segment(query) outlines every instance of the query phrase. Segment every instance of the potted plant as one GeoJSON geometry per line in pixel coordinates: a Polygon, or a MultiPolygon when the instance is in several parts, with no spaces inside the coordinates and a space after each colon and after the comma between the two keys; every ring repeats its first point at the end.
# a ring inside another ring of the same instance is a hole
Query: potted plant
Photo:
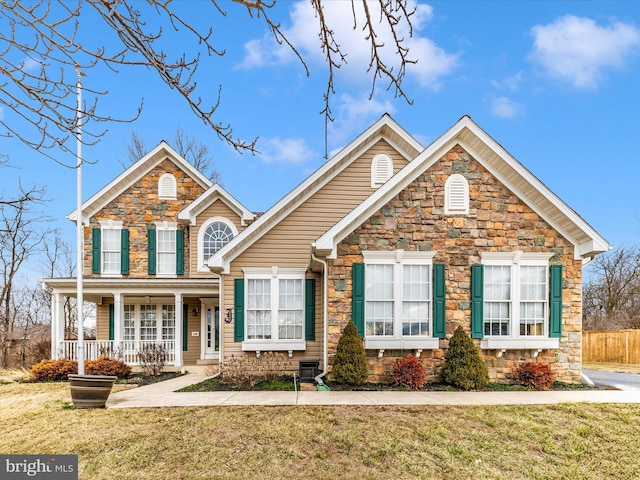
{"type": "Polygon", "coordinates": [[[67,376],[70,382],[72,402],[75,408],[104,408],[114,383],[118,377],[105,375],[85,375],[71,374],[67,376]]]}

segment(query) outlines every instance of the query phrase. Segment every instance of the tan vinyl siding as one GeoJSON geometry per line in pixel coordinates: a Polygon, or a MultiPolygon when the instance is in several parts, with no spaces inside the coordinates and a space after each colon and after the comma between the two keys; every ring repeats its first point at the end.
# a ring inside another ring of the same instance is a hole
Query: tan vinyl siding
{"type": "Polygon", "coordinates": [[[221,200],[217,200],[197,216],[196,225],[189,227],[190,233],[189,237],[190,263],[191,278],[210,278],[214,275],[210,273],[198,271],[198,240],[200,227],[211,218],[217,217],[221,217],[233,224],[239,233],[247,227],[241,225],[241,218],[221,200]]]}
{"type": "MultiPolygon", "coordinates": [[[[407,164],[407,160],[395,151],[387,142],[379,141],[327,184],[275,226],[245,252],[232,262],[230,274],[225,276],[223,291],[224,304],[222,308],[233,308],[233,278],[243,278],[242,267],[268,267],[273,266],[293,268],[306,268],[309,264],[311,243],[375,191],[371,186],[371,163],[374,156],[383,152],[392,158],[394,166],[394,174],[407,164]]],[[[316,341],[308,342],[305,352],[294,352],[292,360],[294,369],[300,359],[322,359],[323,330],[322,275],[307,275],[307,278],[316,278],[316,341]]],[[[234,330],[233,323],[223,325],[225,357],[242,354],[241,342],[234,342],[234,330]]]]}
{"type": "MultiPolygon", "coordinates": [[[[202,316],[200,301],[196,299],[189,299],[187,304],[188,326],[186,334],[187,336],[187,351],[183,351],[183,365],[194,365],[200,359],[201,345],[201,314],[202,316]],[[198,308],[198,314],[193,316],[192,311],[194,308],[198,308]],[[192,336],[192,332],[197,332],[200,334],[196,337],[192,336]]],[[[179,328],[183,328],[181,324],[179,328]]]]}
{"type": "Polygon", "coordinates": [[[109,340],[109,304],[103,304],[101,305],[96,305],[96,340],[109,340]]]}

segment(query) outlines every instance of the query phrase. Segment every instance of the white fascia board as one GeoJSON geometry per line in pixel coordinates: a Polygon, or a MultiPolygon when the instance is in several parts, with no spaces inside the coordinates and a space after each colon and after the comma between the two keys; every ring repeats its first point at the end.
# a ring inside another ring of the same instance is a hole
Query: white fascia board
{"type": "MultiPolygon", "coordinates": [[[[227,270],[230,262],[247,249],[267,231],[324,186],[358,157],[354,152],[367,150],[381,139],[389,140],[383,132],[384,127],[389,128],[416,147],[420,147],[419,143],[414,139],[386,113],[377,121],[312,174],[273,206],[246,229],[217,252],[207,261],[207,265],[215,271],[220,269],[227,270]]],[[[407,155],[403,149],[399,149],[400,154],[407,155]]]]}
{"type": "Polygon", "coordinates": [[[242,226],[256,218],[255,214],[248,209],[219,185],[215,184],[204,193],[195,201],[178,213],[178,219],[184,221],[188,221],[191,225],[195,225],[197,216],[217,200],[221,200],[226,205],[240,217],[242,226]]]}
{"type": "MultiPolygon", "coordinates": [[[[83,203],[82,208],[85,224],[87,224],[89,219],[94,213],[114,199],[147,172],[161,162],[164,158],[169,157],[182,169],[186,171],[190,177],[197,181],[203,188],[208,188],[212,186],[211,181],[196,169],[187,161],[176,152],[170,145],[163,140],[159,144],[140,159],[125,170],[108,184],[83,203]],[[165,150],[166,156],[160,154],[165,150]]],[[[77,219],[77,210],[74,210],[66,217],[74,223],[77,219]]]]}

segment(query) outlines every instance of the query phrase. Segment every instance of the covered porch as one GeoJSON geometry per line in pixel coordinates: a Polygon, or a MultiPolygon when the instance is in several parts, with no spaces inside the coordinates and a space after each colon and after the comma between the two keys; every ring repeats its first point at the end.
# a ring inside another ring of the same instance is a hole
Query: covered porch
{"type": "MultiPolygon", "coordinates": [[[[166,365],[176,367],[210,362],[220,358],[221,340],[219,306],[219,279],[121,279],[86,279],[83,284],[85,301],[96,304],[95,315],[96,334],[95,339],[84,340],[84,359],[95,359],[102,355],[118,359],[132,366],[141,364],[139,354],[143,348],[162,348],[166,355],[166,365]]],[[[53,358],[78,359],[78,342],[65,331],[65,319],[64,304],[65,297],[76,298],[76,279],[43,279],[43,286],[52,298],[52,322],[51,337],[53,358]]]]}

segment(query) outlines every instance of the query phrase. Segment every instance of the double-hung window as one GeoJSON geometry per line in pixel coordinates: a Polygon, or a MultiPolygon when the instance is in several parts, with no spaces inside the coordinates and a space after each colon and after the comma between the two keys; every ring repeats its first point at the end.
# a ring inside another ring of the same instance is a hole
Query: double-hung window
{"type": "Polygon", "coordinates": [[[243,342],[242,349],[246,351],[283,351],[304,350],[306,346],[305,340],[314,340],[315,310],[314,312],[315,279],[305,279],[305,269],[273,268],[244,268],[245,278],[237,280],[235,285],[236,321],[235,339],[243,342]]]}
{"type": "Polygon", "coordinates": [[[171,229],[157,228],[157,275],[174,275],[176,272],[176,229],[171,229]]]}
{"type": "Polygon", "coordinates": [[[129,273],[129,233],[128,229],[123,228],[123,221],[117,221],[109,220],[100,222],[100,228],[94,228],[92,231],[92,273],[107,276],[117,276],[129,273]]]}
{"type": "Polygon", "coordinates": [[[434,252],[410,252],[398,250],[386,252],[368,251],[363,252],[364,264],[354,264],[353,277],[353,312],[354,322],[363,336],[366,348],[376,349],[405,348],[409,349],[438,348],[438,338],[444,338],[444,265],[433,265],[434,252]]]}
{"type": "Polygon", "coordinates": [[[518,348],[527,349],[558,348],[561,323],[561,266],[548,264],[553,254],[543,253],[525,253],[518,251],[509,253],[493,252],[481,254],[482,264],[472,266],[472,333],[475,338],[483,338],[481,345],[485,348],[518,348]]]}
{"type": "Polygon", "coordinates": [[[177,224],[172,222],[157,222],[154,228],[148,228],[148,274],[166,277],[171,277],[184,274],[184,231],[177,229],[177,224]]]}

